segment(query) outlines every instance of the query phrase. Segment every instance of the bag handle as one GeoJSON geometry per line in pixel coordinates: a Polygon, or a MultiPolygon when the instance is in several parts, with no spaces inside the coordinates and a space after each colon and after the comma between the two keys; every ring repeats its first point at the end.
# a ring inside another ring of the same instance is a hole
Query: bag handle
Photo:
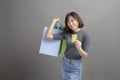
{"type": "Polygon", "coordinates": [[[59,21],[58,21],[56,25],[55,23],[54,29],[56,29],[63,30],[64,28],[63,24],[59,21]]]}

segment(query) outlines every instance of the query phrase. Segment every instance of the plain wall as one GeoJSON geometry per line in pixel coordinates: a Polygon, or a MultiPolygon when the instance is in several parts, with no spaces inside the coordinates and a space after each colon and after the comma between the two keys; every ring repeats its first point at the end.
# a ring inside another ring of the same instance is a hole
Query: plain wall
{"type": "Polygon", "coordinates": [[[84,28],[83,29],[88,32],[91,38],[91,44],[89,50],[89,54],[88,59],[83,59],[83,80],[116,80],[120,79],[120,75],[119,77],[120,71],[120,57],[120,27],[119,29],[120,23],[120,15],[119,17],[120,12],[119,5],[120,1],[118,0],[1,0],[0,3],[0,80],[61,80],[60,72],[61,68],[61,57],[54,57],[41,54],[38,53],[40,45],[43,30],[45,26],[49,26],[52,22],[53,18],[60,17],[62,23],[64,24],[64,18],[68,12],[73,11],[77,12],[83,20],[85,24],[84,28]]]}

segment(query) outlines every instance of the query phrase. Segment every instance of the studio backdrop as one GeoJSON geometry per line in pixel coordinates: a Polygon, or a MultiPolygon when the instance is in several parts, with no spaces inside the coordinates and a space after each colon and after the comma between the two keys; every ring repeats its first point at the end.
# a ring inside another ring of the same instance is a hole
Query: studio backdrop
{"type": "Polygon", "coordinates": [[[74,11],[78,13],[83,20],[85,25],[83,29],[89,33],[91,40],[89,51],[88,59],[83,59],[83,73],[82,80],[116,80],[120,79],[120,63],[119,65],[120,57],[120,4],[119,6],[120,0],[0,0],[0,80],[61,80],[61,57],[54,57],[42,54],[39,54],[39,50],[41,42],[42,37],[42,33],[44,29],[45,26],[49,26],[54,18],[59,17],[62,24],[64,24],[64,19],[67,13],[71,11],[74,11]]]}

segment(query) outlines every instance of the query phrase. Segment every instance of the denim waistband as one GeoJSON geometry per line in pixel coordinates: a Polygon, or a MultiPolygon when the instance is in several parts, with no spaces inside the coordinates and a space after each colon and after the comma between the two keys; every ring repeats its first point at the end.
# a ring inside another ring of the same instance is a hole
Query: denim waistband
{"type": "Polygon", "coordinates": [[[82,59],[81,58],[77,59],[70,59],[65,56],[63,58],[68,61],[78,61],[82,62],[82,59]]]}

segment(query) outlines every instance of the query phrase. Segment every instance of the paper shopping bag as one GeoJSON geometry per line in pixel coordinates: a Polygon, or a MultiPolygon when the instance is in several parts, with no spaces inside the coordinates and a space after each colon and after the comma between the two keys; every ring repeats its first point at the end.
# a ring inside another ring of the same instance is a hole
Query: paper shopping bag
{"type": "Polygon", "coordinates": [[[64,55],[66,48],[66,40],[64,39],[60,41],[62,42],[61,43],[59,51],[59,56],[64,56],[64,55]]]}
{"type": "MultiPolygon", "coordinates": [[[[48,28],[49,27],[44,27],[43,35],[42,36],[41,45],[39,51],[40,54],[46,54],[46,55],[58,57],[59,56],[64,56],[64,52],[66,48],[66,41],[64,40],[55,40],[47,39],[45,36],[47,32],[48,28]]],[[[56,33],[60,33],[63,31],[61,30],[57,28],[58,29],[54,29],[53,32],[53,33],[58,34],[56,33]]]]}

